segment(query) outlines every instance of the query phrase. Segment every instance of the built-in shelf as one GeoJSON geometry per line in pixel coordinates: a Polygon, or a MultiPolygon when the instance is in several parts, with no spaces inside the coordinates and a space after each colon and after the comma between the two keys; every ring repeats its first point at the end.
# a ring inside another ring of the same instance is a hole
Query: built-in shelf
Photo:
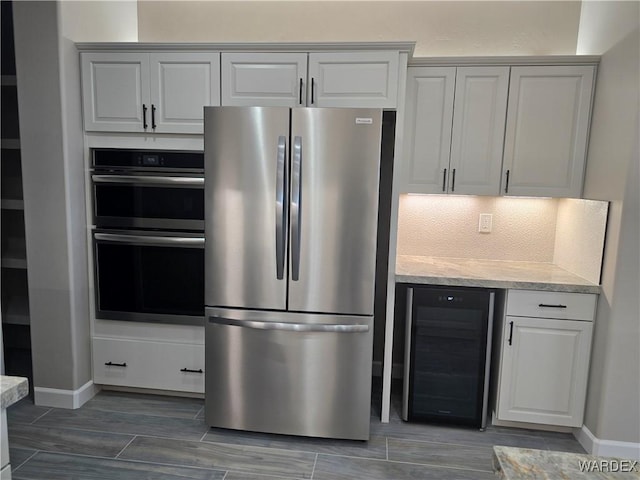
{"type": "MultiPolygon", "coordinates": [[[[26,269],[2,268],[1,274],[2,278],[2,324],[25,325],[30,325],[30,318],[28,295],[28,279],[26,269]]],[[[2,263],[5,267],[5,258],[2,263]]],[[[22,260],[25,264],[27,262],[22,260]]]]}
{"type": "Polygon", "coordinates": [[[2,138],[0,142],[0,147],[3,149],[20,149],[20,140],[17,138],[2,138]]]}
{"type": "Polygon", "coordinates": [[[26,258],[19,258],[15,257],[3,256],[1,260],[1,264],[2,268],[26,269],[27,269],[27,263],[26,258]]]}
{"type": "Polygon", "coordinates": [[[5,237],[3,240],[1,260],[1,265],[3,268],[26,269],[27,267],[25,237],[5,237]]]}
{"type": "MultiPolygon", "coordinates": [[[[24,233],[24,212],[16,208],[2,210],[2,233],[1,264],[3,268],[27,268],[27,251],[24,233]]],[[[13,202],[8,203],[12,206],[18,206],[18,199],[13,202]]],[[[1,204],[4,208],[4,199],[1,204]]]]}
{"type": "Polygon", "coordinates": [[[2,86],[16,86],[17,84],[17,80],[16,75],[1,75],[0,79],[1,85],[2,86]]]}
{"type": "Polygon", "coordinates": [[[20,199],[14,199],[4,198],[0,201],[0,205],[2,209],[11,210],[24,210],[24,201],[20,199]]]}
{"type": "Polygon", "coordinates": [[[17,295],[15,296],[6,298],[4,302],[2,316],[2,321],[3,323],[19,325],[30,325],[29,307],[28,298],[26,295],[17,295]]]}

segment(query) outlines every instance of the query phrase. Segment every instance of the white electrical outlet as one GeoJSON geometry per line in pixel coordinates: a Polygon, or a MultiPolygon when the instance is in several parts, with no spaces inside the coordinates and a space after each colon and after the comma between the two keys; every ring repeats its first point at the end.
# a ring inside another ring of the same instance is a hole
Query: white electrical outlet
{"type": "Polygon", "coordinates": [[[486,214],[481,214],[479,215],[479,219],[478,232],[483,233],[490,233],[492,230],[492,214],[484,213],[486,214]]]}

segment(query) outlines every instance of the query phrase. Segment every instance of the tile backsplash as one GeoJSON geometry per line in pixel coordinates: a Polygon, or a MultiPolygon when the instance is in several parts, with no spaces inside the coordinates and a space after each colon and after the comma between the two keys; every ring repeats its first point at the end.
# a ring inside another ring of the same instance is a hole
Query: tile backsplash
{"type": "Polygon", "coordinates": [[[439,195],[401,195],[399,206],[398,245],[397,255],[414,255],[553,263],[598,284],[599,279],[608,203],[573,199],[529,198],[439,195]],[[482,212],[492,214],[492,233],[478,233],[479,216],[482,212]]]}

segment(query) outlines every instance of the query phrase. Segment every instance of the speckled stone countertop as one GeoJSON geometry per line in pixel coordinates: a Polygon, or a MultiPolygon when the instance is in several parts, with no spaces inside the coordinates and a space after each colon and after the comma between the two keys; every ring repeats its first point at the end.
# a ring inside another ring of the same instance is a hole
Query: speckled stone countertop
{"type": "Polygon", "coordinates": [[[524,289],[550,291],[582,293],[600,293],[600,286],[552,264],[535,262],[501,261],[473,259],[398,255],[396,259],[396,283],[406,283],[512,289],[524,289]]]}
{"type": "Polygon", "coordinates": [[[18,401],[28,395],[29,391],[28,382],[27,378],[12,376],[6,376],[2,375],[0,378],[0,408],[5,409],[18,401]]]}
{"type": "Polygon", "coordinates": [[[585,454],[570,453],[498,446],[494,446],[494,467],[499,477],[505,480],[594,480],[640,480],[640,463],[629,460],[592,456],[585,454]]]}

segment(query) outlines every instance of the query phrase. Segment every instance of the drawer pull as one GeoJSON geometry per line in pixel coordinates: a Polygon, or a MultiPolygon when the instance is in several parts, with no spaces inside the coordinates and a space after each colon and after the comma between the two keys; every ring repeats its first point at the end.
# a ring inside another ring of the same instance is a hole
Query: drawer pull
{"type": "Polygon", "coordinates": [[[110,362],[106,362],[105,365],[106,366],[124,367],[127,367],[126,361],[125,363],[118,363],[110,362]]]}
{"type": "Polygon", "coordinates": [[[555,305],[551,304],[546,304],[540,303],[538,306],[542,308],[567,308],[567,306],[565,305],[559,304],[555,305]]]}
{"type": "Polygon", "coordinates": [[[514,322],[512,320],[510,323],[510,331],[509,336],[508,343],[510,346],[512,345],[513,329],[514,322]]]}
{"type": "Polygon", "coordinates": [[[198,373],[202,374],[203,372],[203,370],[201,369],[196,369],[198,370],[193,369],[183,368],[179,371],[184,372],[194,373],[198,373]]]}

